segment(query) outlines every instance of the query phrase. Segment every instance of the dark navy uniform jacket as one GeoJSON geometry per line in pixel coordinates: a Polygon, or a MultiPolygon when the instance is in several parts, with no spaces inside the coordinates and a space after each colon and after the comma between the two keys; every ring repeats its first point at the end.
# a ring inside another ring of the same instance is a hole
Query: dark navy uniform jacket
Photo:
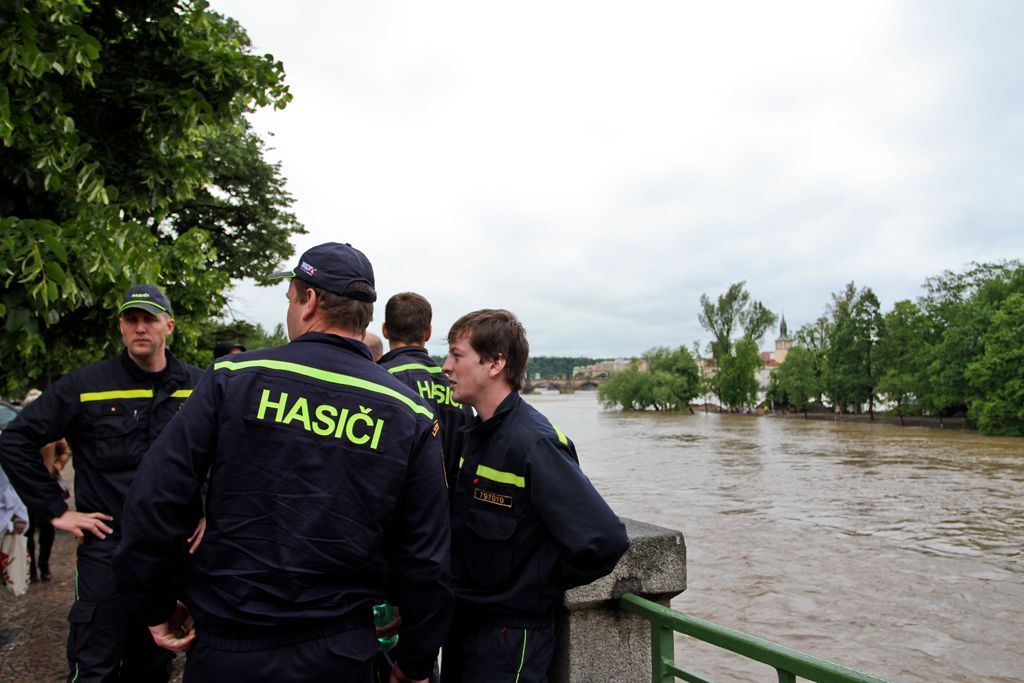
{"type": "Polygon", "coordinates": [[[611,571],[630,544],[624,526],[581,471],[573,443],[514,391],[502,402],[490,420],[477,419],[468,431],[452,509],[452,560],[453,586],[459,603],[477,614],[507,617],[541,618],[548,617],[566,589],[591,582],[611,571]]]}
{"type": "Polygon", "coordinates": [[[339,623],[365,636],[350,646],[355,657],[369,656],[376,645],[370,608],[385,595],[403,611],[401,666],[408,675],[427,677],[450,619],[448,510],[436,424],[432,411],[407,388],[370,360],[369,350],[359,342],[324,333],[309,333],[282,347],[238,354],[217,360],[198,384],[186,407],[157,440],[133,484],[124,509],[124,536],[114,559],[115,579],[149,625],[164,622],[174,608],[176,575],[180,570],[183,598],[200,630],[226,638],[269,639],[327,629],[339,623]],[[193,560],[183,567],[175,547],[192,532],[187,507],[209,472],[205,535],[193,560]]]}
{"type": "MultiPolygon", "coordinates": [[[[48,443],[66,436],[74,455],[76,508],[83,512],[102,512],[113,516],[112,528],[118,532],[122,506],[138,467],[151,444],[180,409],[202,373],[200,369],[180,362],[167,350],[167,367],[157,374],[141,369],[123,350],[120,356],[82,367],[63,377],[20,413],[0,436],[0,459],[19,493],[29,508],[47,520],[60,516],[68,509],[61,489],[42,464],[38,449],[48,443]]],[[[100,540],[92,536],[86,543],[95,544],[100,540]]],[[[116,541],[104,544],[112,551],[116,541]]]]}
{"type": "Polygon", "coordinates": [[[442,447],[444,454],[445,470],[449,487],[453,487],[464,437],[461,428],[472,422],[474,414],[471,408],[453,400],[448,378],[423,346],[405,346],[388,352],[377,362],[393,375],[416,392],[431,405],[440,422],[442,447]]]}

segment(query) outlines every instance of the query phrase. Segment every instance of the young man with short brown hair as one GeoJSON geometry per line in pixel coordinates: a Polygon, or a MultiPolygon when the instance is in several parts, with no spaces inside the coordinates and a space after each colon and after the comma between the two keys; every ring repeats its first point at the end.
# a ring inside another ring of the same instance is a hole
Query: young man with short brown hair
{"type": "Polygon", "coordinates": [[[566,589],[589,583],[610,572],[629,545],[624,527],[581,470],[573,443],[519,395],[529,349],[524,328],[513,314],[504,310],[480,310],[462,317],[452,327],[448,335],[449,353],[444,365],[455,399],[474,407],[478,415],[467,433],[452,503],[452,571],[457,610],[442,655],[442,683],[499,682],[536,683],[545,681],[554,650],[554,611],[566,589]]]}

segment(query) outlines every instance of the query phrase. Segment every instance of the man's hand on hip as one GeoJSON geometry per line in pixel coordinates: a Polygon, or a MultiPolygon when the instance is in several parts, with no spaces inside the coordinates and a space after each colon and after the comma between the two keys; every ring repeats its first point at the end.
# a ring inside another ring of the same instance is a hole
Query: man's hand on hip
{"type": "Polygon", "coordinates": [[[68,509],[60,516],[50,520],[51,525],[57,529],[69,532],[77,538],[82,539],[86,530],[101,539],[105,539],[107,534],[114,532],[104,521],[112,521],[114,517],[100,512],[84,513],[68,509]]]}

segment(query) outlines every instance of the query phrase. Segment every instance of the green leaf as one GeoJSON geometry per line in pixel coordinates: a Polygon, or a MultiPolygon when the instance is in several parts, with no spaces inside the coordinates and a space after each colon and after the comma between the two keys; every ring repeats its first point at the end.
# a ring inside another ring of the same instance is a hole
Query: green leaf
{"type": "Polygon", "coordinates": [[[53,293],[52,298],[57,299],[56,286],[64,283],[66,276],[63,270],[57,262],[53,261],[47,261],[44,266],[45,271],[47,276],[53,285],[53,293]]]}
{"type": "Polygon", "coordinates": [[[45,244],[56,257],[63,263],[67,263],[67,252],[61,241],[52,235],[45,235],[43,238],[45,244]]]}

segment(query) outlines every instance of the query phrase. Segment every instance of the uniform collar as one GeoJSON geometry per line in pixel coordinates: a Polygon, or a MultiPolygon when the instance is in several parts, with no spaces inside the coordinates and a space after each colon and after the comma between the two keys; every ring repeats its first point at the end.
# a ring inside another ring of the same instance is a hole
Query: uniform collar
{"type": "Polygon", "coordinates": [[[150,372],[142,368],[131,358],[126,349],[122,349],[119,359],[123,367],[135,381],[142,382],[151,381],[156,377],[181,379],[181,376],[185,373],[180,372],[182,365],[172,353],[170,350],[165,347],[165,352],[166,364],[163,370],[156,372],[150,372]]]}
{"type": "Polygon", "coordinates": [[[512,413],[523,401],[520,395],[517,391],[512,391],[498,406],[491,418],[487,420],[481,420],[478,414],[465,430],[466,431],[482,435],[490,433],[502,423],[508,414],[512,413]]]}
{"type": "Polygon", "coordinates": [[[291,341],[290,344],[309,343],[318,343],[331,345],[363,356],[372,361],[372,355],[368,347],[360,341],[346,337],[342,337],[338,335],[321,332],[308,332],[291,341]]]}
{"type": "Polygon", "coordinates": [[[409,345],[390,350],[379,359],[378,364],[382,364],[402,356],[410,356],[422,359],[426,358],[433,362],[429,355],[426,348],[419,346],[409,345]]]}

